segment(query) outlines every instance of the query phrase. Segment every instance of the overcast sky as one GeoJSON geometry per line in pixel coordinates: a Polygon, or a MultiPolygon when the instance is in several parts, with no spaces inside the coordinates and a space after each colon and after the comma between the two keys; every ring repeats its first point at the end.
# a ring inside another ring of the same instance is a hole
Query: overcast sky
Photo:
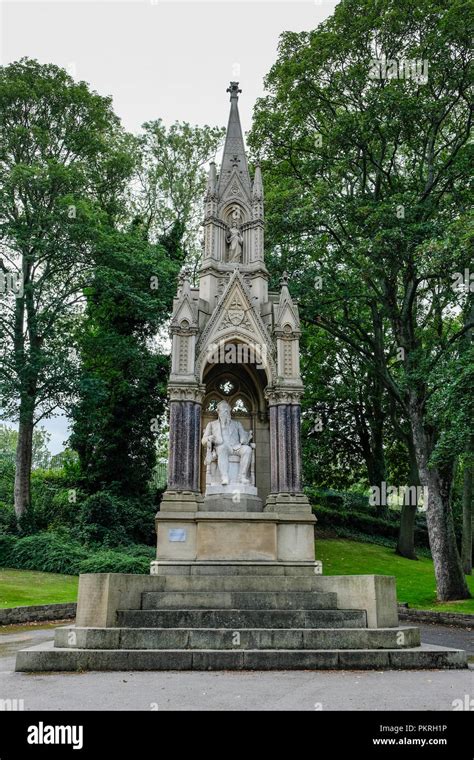
{"type": "MultiPolygon", "coordinates": [[[[161,118],[169,125],[176,120],[202,125],[226,125],[228,113],[228,96],[225,92],[230,80],[238,80],[243,91],[239,103],[243,130],[250,130],[254,100],[264,93],[263,80],[276,58],[279,34],[286,30],[299,31],[312,29],[331,14],[336,4],[335,0],[274,1],[256,2],[250,0],[209,2],[172,0],[83,1],[0,0],[0,60],[3,65],[26,56],[65,67],[76,80],[84,80],[100,94],[112,96],[114,108],[127,130],[137,132],[145,121],[161,118]]],[[[52,436],[51,447],[53,454],[61,450],[67,435],[67,422],[62,416],[43,423],[52,436]]]]}

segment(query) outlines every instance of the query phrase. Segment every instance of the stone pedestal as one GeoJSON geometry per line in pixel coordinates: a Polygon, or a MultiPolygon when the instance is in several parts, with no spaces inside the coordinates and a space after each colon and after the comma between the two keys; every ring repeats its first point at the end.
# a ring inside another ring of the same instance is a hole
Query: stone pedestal
{"type": "Polygon", "coordinates": [[[156,517],[157,543],[157,557],[159,561],[185,560],[193,562],[226,561],[242,561],[283,562],[294,561],[315,564],[314,527],[316,520],[313,514],[290,514],[278,513],[272,514],[244,512],[199,512],[171,513],[159,512],[156,517]]]}
{"type": "Polygon", "coordinates": [[[262,501],[256,493],[242,493],[239,491],[230,492],[226,494],[218,493],[205,495],[202,505],[198,508],[202,511],[235,512],[262,512],[262,501]]]}

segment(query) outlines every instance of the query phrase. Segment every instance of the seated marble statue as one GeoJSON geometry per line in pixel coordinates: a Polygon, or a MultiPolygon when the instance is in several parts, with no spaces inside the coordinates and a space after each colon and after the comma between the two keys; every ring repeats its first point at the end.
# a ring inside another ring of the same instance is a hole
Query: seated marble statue
{"type": "Polygon", "coordinates": [[[241,422],[231,419],[231,408],[227,401],[223,400],[217,405],[218,419],[207,423],[202,440],[202,444],[207,447],[206,465],[217,458],[217,465],[219,469],[222,485],[229,485],[229,459],[230,455],[237,455],[240,459],[238,483],[246,484],[250,483],[249,474],[252,452],[256,444],[251,443],[252,431],[246,432],[241,422]]]}

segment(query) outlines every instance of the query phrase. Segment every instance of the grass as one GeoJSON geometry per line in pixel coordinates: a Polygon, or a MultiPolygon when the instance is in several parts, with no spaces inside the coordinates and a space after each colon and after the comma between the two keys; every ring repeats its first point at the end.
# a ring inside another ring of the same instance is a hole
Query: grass
{"type": "MultiPolygon", "coordinates": [[[[323,561],[323,573],[327,575],[362,574],[373,574],[392,575],[396,577],[398,601],[407,602],[411,608],[474,614],[474,598],[446,603],[437,603],[435,578],[432,560],[423,557],[416,561],[408,560],[395,554],[393,549],[378,545],[342,539],[322,539],[316,541],[316,558],[323,561]]],[[[472,575],[468,580],[470,591],[474,596],[474,578],[472,575]]]]}
{"type": "Polygon", "coordinates": [[[0,569],[0,608],[6,608],[19,606],[74,602],[77,598],[78,577],[74,576],[32,571],[9,569],[0,569]]]}

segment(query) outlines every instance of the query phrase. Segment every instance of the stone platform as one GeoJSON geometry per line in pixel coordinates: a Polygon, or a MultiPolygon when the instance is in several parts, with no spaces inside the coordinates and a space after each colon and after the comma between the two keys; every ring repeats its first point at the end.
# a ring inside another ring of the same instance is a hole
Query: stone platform
{"type": "Polygon", "coordinates": [[[89,574],[80,576],[78,612],[75,626],[56,628],[54,646],[36,646],[18,652],[16,671],[139,670],[259,670],[282,669],[388,669],[464,668],[468,665],[465,652],[455,649],[421,645],[418,628],[398,625],[394,603],[394,579],[387,576],[354,576],[347,585],[345,577],[315,576],[315,563],[218,563],[160,562],[154,566],[155,575],[89,574]],[[342,605],[339,596],[350,601],[351,609],[342,605]]]}
{"type": "Polygon", "coordinates": [[[157,513],[155,520],[157,536],[157,555],[162,560],[179,560],[193,562],[229,561],[282,562],[306,561],[314,564],[314,527],[316,520],[309,507],[307,512],[292,513],[225,511],[202,511],[188,512],[161,510],[157,513]]]}

